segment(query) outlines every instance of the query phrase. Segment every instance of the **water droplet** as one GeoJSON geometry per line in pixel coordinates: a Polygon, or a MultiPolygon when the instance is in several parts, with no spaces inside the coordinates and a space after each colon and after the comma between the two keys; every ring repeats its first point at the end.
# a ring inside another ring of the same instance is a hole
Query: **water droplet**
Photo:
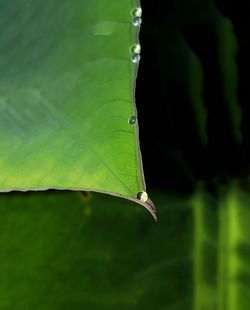
{"type": "Polygon", "coordinates": [[[140,26],[142,22],[142,17],[141,19],[142,13],[142,9],[139,7],[135,9],[132,12],[132,24],[137,27],[139,27],[140,26]]]}
{"type": "Polygon", "coordinates": [[[138,44],[136,44],[132,46],[131,51],[133,54],[140,54],[141,52],[141,46],[138,44]]]}
{"type": "Polygon", "coordinates": [[[142,21],[141,17],[136,16],[132,18],[132,23],[135,27],[139,27],[141,25],[142,21]]]}
{"type": "Polygon", "coordinates": [[[131,47],[131,52],[132,54],[131,59],[133,63],[139,63],[141,56],[140,58],[141,46],[138,44],[136,44],[131,47]]]}
{"type": "Polygon", "coordinates": [[[136,117],[135,116],[131,116],[129,119],[129,123],[132,127],[133,126],[136,124],[136,117]]]}
{"type": "Polygon", "coordinates": [[[131,58],[132,62],[136,64],[139,63],[141,56],[140,58],[140,54],[136,54],[136,53],[132,55],[131,58]]]}
{"type": "Polygon", "coordinates": [[[136,17],[134,16],[141,17],[142,15],[142,11],[141,7],[139,7],[135,8],[132,12],[132,16],[133,16],[136,17]]]}
{"type": "Polygon", "coordinates": [[[144,191],[140,192],[137,194],[137,197],[140,201],[145,202],[148,200],[148,194],[144,191]]]}

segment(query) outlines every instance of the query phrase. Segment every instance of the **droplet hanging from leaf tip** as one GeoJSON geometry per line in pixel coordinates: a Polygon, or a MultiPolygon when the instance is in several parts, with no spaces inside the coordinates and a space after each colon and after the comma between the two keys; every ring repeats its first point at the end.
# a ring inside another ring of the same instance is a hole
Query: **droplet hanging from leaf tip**
{"type": "Polygon", "coordinates": [[[137,194],[137,197],[140,201],[145,202],[148,200],[148,194],[144,191],[140,192],[137,194]]]}

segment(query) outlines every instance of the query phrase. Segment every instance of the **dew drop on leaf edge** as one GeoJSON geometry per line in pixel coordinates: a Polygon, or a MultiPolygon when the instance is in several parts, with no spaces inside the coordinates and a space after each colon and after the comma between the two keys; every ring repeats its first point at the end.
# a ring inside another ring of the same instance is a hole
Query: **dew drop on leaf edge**
{"type": "Polygon", "coordinates": [[[135,116],[131,116],[129,119],[129,123],[132,127],[133,126],[136,124],[136,117],[135,116]]]}

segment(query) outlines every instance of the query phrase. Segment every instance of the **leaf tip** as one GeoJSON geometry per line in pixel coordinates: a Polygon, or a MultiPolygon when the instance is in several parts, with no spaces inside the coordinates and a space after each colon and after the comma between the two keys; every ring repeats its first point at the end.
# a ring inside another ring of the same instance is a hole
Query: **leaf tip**
{"type": "Polygon", "coordinates": [[[152,201],[149,197],[147,193],[144,191],[137,193],[137,199],[138,199],[140,204],[144,206],[150,213],[153,217],[156,222],[158,222],[156,211],[156,209],[153,202],[152,201]]]}

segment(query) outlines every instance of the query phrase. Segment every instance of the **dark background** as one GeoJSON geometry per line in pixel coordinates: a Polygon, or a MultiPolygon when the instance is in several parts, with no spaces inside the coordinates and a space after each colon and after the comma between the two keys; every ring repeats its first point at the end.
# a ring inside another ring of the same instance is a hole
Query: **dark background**
{"type": "Polygon", "coordinates": [[[154,1],[142,0],[143,20],[140,35],[140,43],[142,47],[142,56],[137,81],[136,95],[139,117],[141,146],[147,185],[151,187],[174,189],[186,191],[192,191],[198,179],[204,179],[210,188],[217,182],[227,182],[229,178],[239,178],[245,180],[249,172],[249,157],[250,147],[249,124],[250,114],[248,77],[250,48],[247,43],[249,27],[249,6],[248,1],[168,0],[158,0],[154,1]],[[192,103],[199,99],[193,90],[195,86],[200,92],[207,120],[203,122],[201,113],[193,108],[192,103]],[[190,59],[190,55],[197,60],[202,70],[203,80],[196,74],[195,67],[190,59]],[[202,140],[199,122],[203,125],[206,141],[202,140]],[[230,91],[235,88],[236,97],[232,98],[230,91]],[[237,51],[233,51],[232,39],[234,39],[237,51]],[[237,124],[237,113],[242,115],[237,124]],[[232,99],[235,103],[231,106],[228,98],[232,99]],[[220,49],[223,56],[219,57],[220,49]],[[232,70],[235,65],[237,70],[232,70]],[[221,62],[225,60],[226,65],[221,62]]]}

